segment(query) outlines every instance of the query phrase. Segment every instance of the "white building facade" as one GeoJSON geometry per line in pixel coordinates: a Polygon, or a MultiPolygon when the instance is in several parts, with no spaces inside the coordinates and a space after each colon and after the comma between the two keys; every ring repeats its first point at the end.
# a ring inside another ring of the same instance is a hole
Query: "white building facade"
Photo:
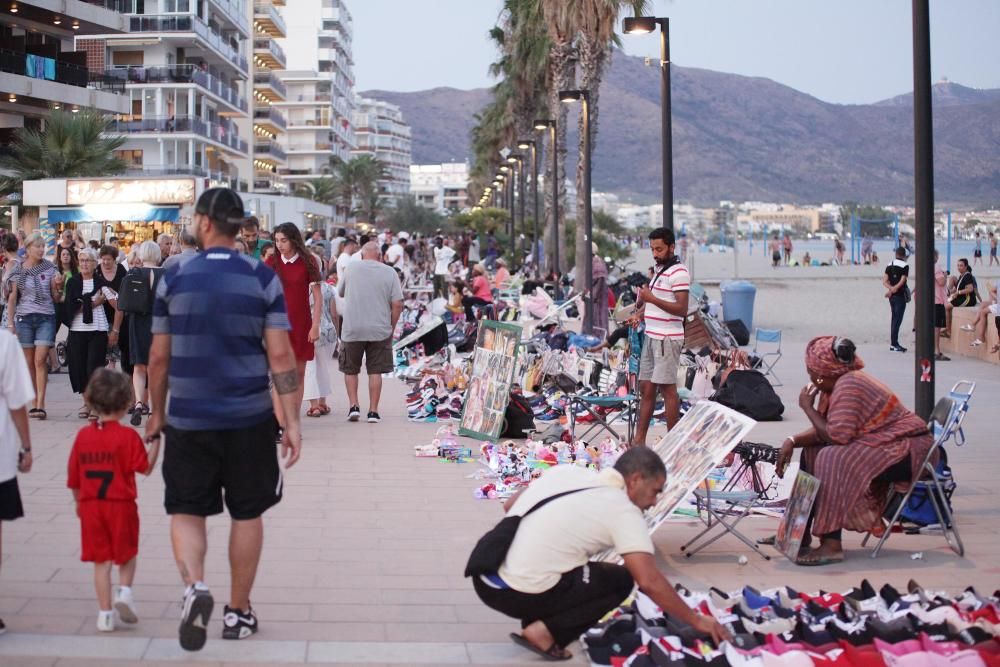
{"type": "Polygon", "coordinates": [[[410,193],[419,205],[443,214],[454,211],[460,211],[468,207],[468,195],[469,167],[467,163],[441,163],[443,164],[410,165],[410,193]]]}
{"type": "Polygon", "coordinates": [[[382,196],[394,202],[410,194],[410,169],[412,160],[411,141],[411,130],[398,106],[384,101],[356,96],[353,123],[356,147],[352,152],[353,156],[370,155],[384,164],[388,175],[379,181],[379,189],[382,196]]]}

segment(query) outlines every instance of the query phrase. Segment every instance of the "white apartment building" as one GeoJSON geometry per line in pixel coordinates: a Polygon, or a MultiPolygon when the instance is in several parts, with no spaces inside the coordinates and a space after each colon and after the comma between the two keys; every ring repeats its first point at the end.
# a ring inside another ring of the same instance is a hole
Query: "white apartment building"
{"type": "Polygon", "coordinates": [[[410,168],[412,160],[411,145],[411,128],[405,121],[399,107],[388,102],[356,96],[353,120],[356,148],[352,151],[352,155],[371,155],[384,164],[388,173],[387,177],[379,181],[379,190],[384,197],[395,201],[410,194],[410,168]]]}
{"type": "Polygon", "coordinates": [[[281,140],[288,157],[287,166],[280,171],[289,187],[329,172],[329,163],[331,156],[347,161],[354,146],[354,135],[351,123],[353,104],[352,18],[343,0],[293,0],[284,7],[282,12],[287,28],[287,38],[279,40],[287,55],[287,70],[279,75],[287,88],[286,100],[273,104],[285,112],[288,124],[286,133],[281,140]]]}
{"type": "Polygon", "coordinates": [[[125,86],[129,107],[114,120],[111,130],[129,136],[119,155],[129,163],[133,173],[145,175],[188,174],[208,178],[209,185],[226,185],[246,192],[251,174],[237,166],[250,158],[249,101],[251,9],[246,0],[125,0],[128,22],[126,35],[106,34],[77,39],[77,46],[87,49],[91,71],[103,69],[105,79],[120,82],[125,86]]]}
{"type": "Polygon", "coordinates": [[[287,88],[278,75],[286,68],[287,60],[278,40],[287,37],[287,28],[279,8],[285,6],[285,0],[254,0],[252,7],[253,33],[253,51],[251,61],[252,95],[250,101],[251,112],[249,118],[242,122],[247,128],[247,132],[253,139],[252,157],[245,169],[253,174],[250,191],[257,193],[280,193],[287,188],[279,173],[287,166],[287,156],[282,139],[287,130],[287,122],[283,110],[277,104],[287,99],[287,88]]]}
{"type": "Polygon", "coordinates": [[[460,211],[468,207],[469,165],[464,163],[447,163],[427,165],[410,165],[410,193],[419,205],[443,214],[453,211],[460,211]]]}
{"type": "Polygon", "coordinates": [[[88,107],[111,113],[123,113],[129,109],[128,99],[120,94],[125,88],[120,85],[102,85],[98,76],[91,85],[87,50],[76,50],[74,43],[77,36],[96,34],[120,34],[129,28],[126,17],[117,10],[125,4],[114,0],[64,0],[58,3],[47,0],[17,0],[0,4],[0,146],[9,146],[15,129],[27,126],[39,130],[50,110],[77,110],[88,107]]]}

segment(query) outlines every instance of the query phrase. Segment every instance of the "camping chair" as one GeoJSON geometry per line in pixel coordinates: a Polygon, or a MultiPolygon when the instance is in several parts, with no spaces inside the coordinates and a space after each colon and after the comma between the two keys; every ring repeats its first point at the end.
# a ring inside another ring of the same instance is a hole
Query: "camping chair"
{"type": "Polygon", "coordinates": [[[758,505],[768,499],[767,494],[773,483],[764,484],[757,467],[758,463],[776,463],[778,452],[776,448],[763,444],[742,442],[733,450],[740,458],[740,462],[722,489],[713,491],[708,483],[695,489],[694,493],[699,517],[705,525],[704,529],[681,547],[681,551],[689,558],[727,534],[733,535],[767,561],[771,556],[762,551],[757,543],[740,532],[736,526],[758,505]],[[737,491],[736,484],[748,473],[751,480],[751,489],[737,491]],[[714,529],[717,533],[694,548],[690,548],[714,529]]]}
{"type": "Polygon", "coordinates": [[[758,357],[760,361],[759,370],[771,378],[772,386],[782,386],[782,383],[774,371],[774,368],[782,356],[781,342],[782,338],[782,330],[768,329],[755,328],[754,346],[751,354],[758,357]]]}
{"type": "MultiPolygon", "coordinates": [[[[964,547],[947,501],[950,491],[947,479],[938,474],[932,462],[933,454],[950,440],[955,439],[957,445],[965,442],[961,424],[968,411],[968,403],[976,384],[970,382],[959,382],[952,389],[951,396],[939,399],[928,422],[928,429],[934,436],[934,443],[921,465],[918,481],[908,485],[904,492],[894,486],[890,492],[887,507],[896,506],[893,515],[871,556],[875,559],[897,524],[901,522],[901,515],[912,495],[920,488],[931,502],[942,533],[950,548],[960,556],[964,556],[964,547]],[[959,391],[960,387],[968,387],[969,391],[959,391]]],[[[871,536],[869,532],[861,543],[864,547],[871,536]]]]}
{"type": "Polygon", "coordinates": [[[569,431],[573,440],[585,440],[592,432],[604,430],[618,440],[623,440],[619,431],[611,425],[618,417],[623,417],[626,425],[626,444],[633,440],[638,410],[639,398],[635,393],[628,393],[622,396],[614,395],[590,395],[577,393],[566,396],[566,408],[569,419],[569,431]],[[587,424],[588,428],[580,435],[576,435],[576,413],[582,410],[589,414],[594,420],[587,424]],[[607,410],[603,415],[597,409],[607,410]]]}

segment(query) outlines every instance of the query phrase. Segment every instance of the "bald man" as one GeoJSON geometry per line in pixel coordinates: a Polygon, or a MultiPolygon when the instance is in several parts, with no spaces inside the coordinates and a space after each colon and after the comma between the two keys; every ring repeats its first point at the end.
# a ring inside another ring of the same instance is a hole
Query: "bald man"
{"type": "Polygon", "coordinates": [[[338,294],[346,299],[340,333],[341,342],[339,366],[345,377],[345,384],[350,404],[348,421],[359,422],[361,415],[358,396],[360,368],[364,360],[367,372],[370,404],[366,419],[370,423],[380,423],[378,408],[382,386],[381,374],[392,372],[394,365],[392,335],[403,307],[402,289],[396,271],[381,262],[381,249],[376,242],[367,242],[360,248],[361,260],[352,263],[338,283],[338,294]]]}

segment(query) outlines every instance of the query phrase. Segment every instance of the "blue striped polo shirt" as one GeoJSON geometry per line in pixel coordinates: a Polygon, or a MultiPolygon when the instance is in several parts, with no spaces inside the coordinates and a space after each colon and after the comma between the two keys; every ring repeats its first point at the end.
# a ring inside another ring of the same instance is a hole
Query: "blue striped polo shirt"
{"type": "Polygon", "coordinates": [[[282,286],[276,274],[260,261],[227,248],[211,248],[186,262],[176,264],[167,269],[159,283],[153,309],[152,333],[170,335],[171,353],[169,368],[169,403],[166,420],[172,427],[183,430],[229,430],[249,427],[260,423],[274,413],[269,392],[268,365],[263,339],[265,329],[289,330],[282,286]]]}

